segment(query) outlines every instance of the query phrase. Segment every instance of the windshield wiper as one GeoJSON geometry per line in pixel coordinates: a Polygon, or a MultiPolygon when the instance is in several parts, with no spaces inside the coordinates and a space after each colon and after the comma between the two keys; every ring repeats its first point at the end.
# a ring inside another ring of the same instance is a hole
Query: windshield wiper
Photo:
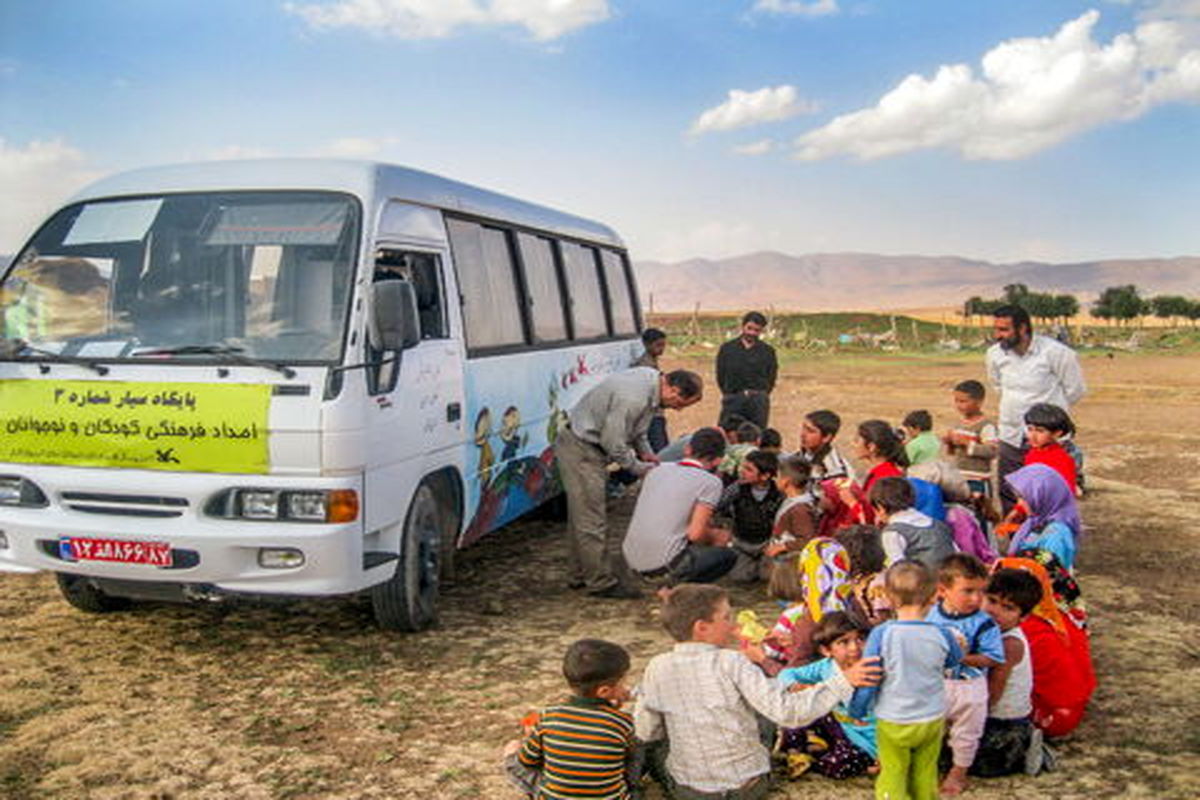
{"type": "Polygon", "coordinates": [[[271,369],[280,373],[286,378],[290,379],[296,376],[295,370],[281,363],[273,362],[244,355],[244,348],[222,345],[187,345],[176,347],[153,348],[134,351],[130,356],[214,356],[232,363],[249,366],[256,366],[271,369]]]}
{"type": "Polygon", "coordinates": [[[80,365],[93,371],[102,376],[109,374],[109,368],[103,365],[96,359],[65,355],[31,346],[28,342],[18,338],[2,338],[0,342],[0,360],[30,360],[39,362],[39,367],[44,372],[49,371],[44,362],[51,361],[80,365]]]}

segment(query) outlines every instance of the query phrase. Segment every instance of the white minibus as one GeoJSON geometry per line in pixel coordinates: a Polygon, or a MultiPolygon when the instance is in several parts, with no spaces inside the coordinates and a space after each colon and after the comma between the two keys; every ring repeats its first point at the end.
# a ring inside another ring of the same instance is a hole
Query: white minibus
{"type": "Polygon", "coordinates": [[[0,288],[0,572],[53,571],[66,600],[95,613],[125,607],[131,599],[214,600],[237,596],[326,596],[369,591],[379,624],[388,629],[420,630],[436,622],[438,586],[455,552],[560,493],[551,447],[566,410],[596,379],[627,367],[640,350],[637,289],[621,239],[607,226],[426,173],[387,164],[326,160],[263,160],[188,164],[134,171],[99,180],[50,217],[12,260],[0,288]]]}

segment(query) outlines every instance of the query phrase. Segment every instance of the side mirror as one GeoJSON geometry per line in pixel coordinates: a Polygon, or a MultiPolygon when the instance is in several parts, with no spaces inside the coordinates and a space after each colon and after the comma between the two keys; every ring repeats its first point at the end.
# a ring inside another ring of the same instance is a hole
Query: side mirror
{"type": "Polygon", "coordinates": [[[420,342],[419,318],[415,290],[410,282],[403,280],[384,280],[372,283],[371,314],[368,326],[369,341],[374,348],[384,351],[397,351],[407,349],[420,342]]]}

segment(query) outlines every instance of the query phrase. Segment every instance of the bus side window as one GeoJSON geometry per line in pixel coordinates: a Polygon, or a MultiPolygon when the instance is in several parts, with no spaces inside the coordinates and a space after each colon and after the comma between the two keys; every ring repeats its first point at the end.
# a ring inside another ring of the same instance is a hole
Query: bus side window
{"type": "Polygon", "coordinates": [[[400,279],[410,281],[413,285],[417,300],[420,327],[422,339],[440,339],[448,337],[444,298],[441,280],[440,258],[434,253],[382,249],[377,251],[373,281],[400,279]]]}

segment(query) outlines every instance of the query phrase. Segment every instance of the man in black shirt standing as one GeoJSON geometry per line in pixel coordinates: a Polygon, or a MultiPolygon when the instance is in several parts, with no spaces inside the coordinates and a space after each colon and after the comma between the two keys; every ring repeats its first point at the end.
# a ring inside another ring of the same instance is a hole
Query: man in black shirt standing
{"type": "Polygon", "coordinates": [[[768,426],[769,410],[769,394],[773,389],[779,369],[774,349],[759,338],[767,324],[765,316],[756,310],[743,315],[740,336],[723,344],[718,352],[716,365],[717,381],[723,397],[718,425],[726,429],[732,418],[738,417],[764,428],[768,426]]]}

